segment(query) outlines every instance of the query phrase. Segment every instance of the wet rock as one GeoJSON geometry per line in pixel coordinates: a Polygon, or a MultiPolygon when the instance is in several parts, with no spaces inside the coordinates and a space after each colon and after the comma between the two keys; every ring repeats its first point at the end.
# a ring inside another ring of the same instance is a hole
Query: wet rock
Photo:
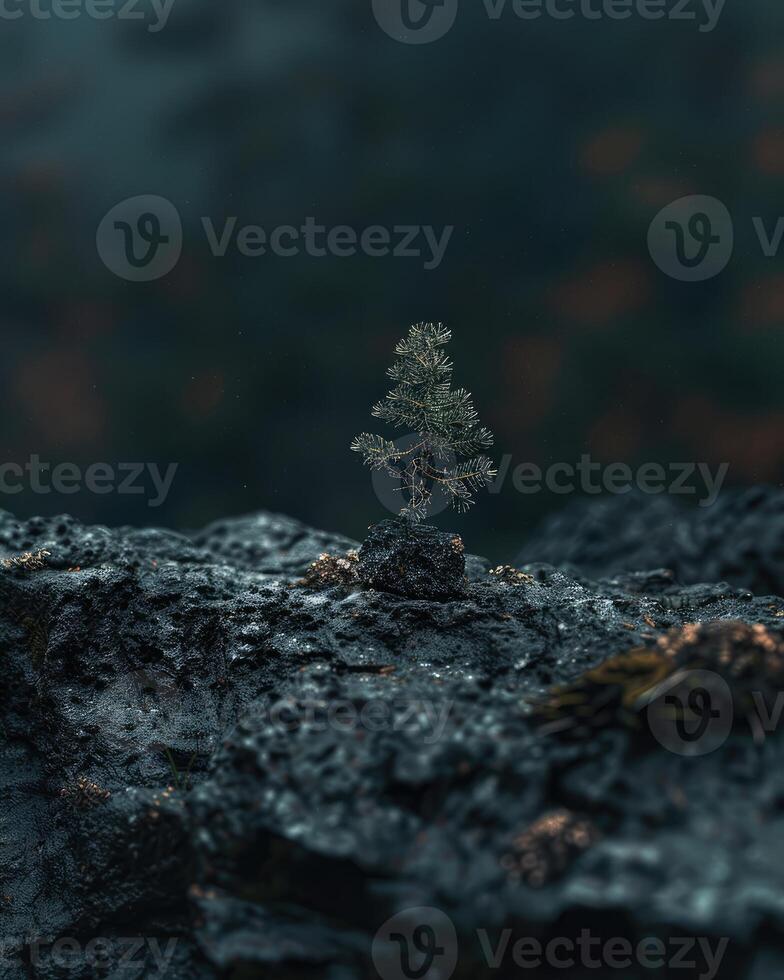
{"type": "Polygon", "coordinates": [[[670,569],[678,581],[689,584],[726,581],[738,588],[746,588],[758,594],[784,595],[784,488],[761,486],[740,490],[725,490],[712,506],[688,506],[669,496],[630,494],[576,502],[550,518],[529,538],[517,559],[523,562],[543,562],[575,570],[594,578],[659,568],[670,569]]]}
{"type": "Polygon", "coordinates": [[[462,539],[454,533],[442,531],[432,526],[415,523],[403,518],[384,520],[371,528],[359,552],[358,576],[362,586],[412,598],[447,600],[457,598],[465,591],[465,557],[462,539]]]}
{"type": "MultiPolygon", "coordinates": [[[[373,939],[385,921],[405,908],[429,906],[452,922],[459,950],[456,978],[482,976],[487,970],[476,930],[487,929],[494,948],[504,924],[523,935],[577,937],[584,926],[608,937],[727,936],[730,945],[716,977],[742,977],[762,962],[771,975],[783,967],[784,871],[778,858],[784,845],[784,742],[775,731],[751,731],[741,715],[711,753],[696,760],[679,755],[661,731],[643,740],[618,716],[578,739],[543,732],[534,708],[548,692],[633,649],[656,649],[679,638],[707,637],[721,664],[737,648],[756,671],[781,641],[784,599],[713,581],[685,586],[657,568],[625,574],[623,560],[601,580],[538,563],[491,576],[487,561],[471,557],[464,582],[460,555],[439,552],[449,571],[450,601],[422,598],[422,574],[408,593],[298,582],[324,551],[343,556],[353,543],[268,514],[224,521],[199,534],[86,527],[69,518],[18,520],[0,513],[0,560],[46,549],[46,562],[0,565],[0,980],[85,980],[102,975],[90,958],[89,940],[102,936],[116,953],[124,936],[144,939],[128,977],[153,977],[169,951],[165,975],[173,980],[245,978],[363,980],[372,974],[373,939]],[[731,620],[719,633],[683,626],[731,620]],[[73,938],[65,966],[55,941],[73,938]]],[[[390,551],[401,534],[382,532],[390,551]]],[[[597,976],[577,966],[570,977],[597,976]]],[[[754,556],[738,576],[752,576],[754,556]]]]}

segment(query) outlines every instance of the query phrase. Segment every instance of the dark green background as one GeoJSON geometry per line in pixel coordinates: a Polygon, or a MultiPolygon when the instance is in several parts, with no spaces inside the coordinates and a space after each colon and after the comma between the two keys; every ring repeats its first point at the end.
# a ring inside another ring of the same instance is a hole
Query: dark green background
{"type": "MultiPolygon", "coordinates": [[[[393,41],[376,25],[368,0],[260,0],[254,3],[176,0],[167,29],[152,35],[139,23],[18,20],[0,23],[2,159],[2,461],[142,461],[181,464],[170,499],[157,511],[135,496],[7,496],[0,505],[23,515],[69,511],[87,521],[195,526],[224,515],[267,507],[358,537],[382,513],[359,459],[347,449],[356,432],[373,427],[368,408],[384,394],[393,344],[414,320],[442,320],[454,330],[455,381],[472,390],[481,418],[516,462],[575,462],[584,451],[604,461],[728,461],[733,484],[782,479],[784,257],[764,258],[751,219],[760,214],[770,229],[784,210],[784,13],[778,0],[728,1],[715,32],[700,33],[695,22],[517,20],[511,13],[492,23],[478,0],[462,0],[456,26],[438,43],[411,47],[393,41]],[[417,258],[212,258],[199,223],[202,215],[264,225],[297,224],[310,214],[326,225],[452,224],[456,229],[441,268],[426,272],[417,258]],[[184,256],[170,276],[150,284],[124,283],[101,264],[95,249],[96,226],[112,205],[135,194],[162,194],[178,206],[185,228],[184,256]],[[651,261],[645,241],[650,220],[664,205],[685,194],[710,194],[725,202],[735,219],[736,251],[726,272],[702,285],[669,280],[651,261]]],[[[506,559],[516,554],[530,524],[569,498],[518,495],[510,484],[465,516],[437,518],[465,534],[470,549],[506,559]]]]}

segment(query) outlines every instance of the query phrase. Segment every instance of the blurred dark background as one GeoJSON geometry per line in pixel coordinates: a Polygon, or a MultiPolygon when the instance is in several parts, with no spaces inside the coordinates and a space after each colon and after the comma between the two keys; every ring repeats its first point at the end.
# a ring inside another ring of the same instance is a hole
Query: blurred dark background
{"type": "MultiPolygon", "coordinates": [[[[751,221],[761,215],[770,231],[784,211],[784,11],[779,0],[728,3],[712,33],[689,21],[517,19],[510,10],[493,22],[479,0],[461,0],[455,27],[434,44],[404,45],[382,31],[367,0],[175,0],[166,28],[150,33],[148,21],[20,17],[0,23],[2,162],[2,461],[141,462],[180,464],[170,495],[159,509],[136,495],[0,495],[0,506],[21,516],[69,511],[84,521],[194,527],[226,515],[268,508],[356,537],[384,513],[349,442],[359,430],[380,431],[368,410],[386,392],[393,345],[413,321],[440,320],[452,328],[456,383],[472,390],[481,419],[496,432],[495,455],[546,465],[588,452],[598,461],[729,461],[728,483],[781,482],[783,470],[784,256],[765,258],[751,221]],[[329,257],[211,255],[201,217],[271,227],[314,219],[327,226],[455,225],[442,265],[426,271],[422,258],[329,257]],[[645,243],[650,220],[670,201],[694,193],[723,200],[735,219],[735,252],[722,274],[704,283],[680,282],[659,271],[645,243]],[[183,255],[170,274],[151,282],[127,282],[105,267],[96,248],[96,228],[110,208],[134,195],[161,195],[174,203],[183,221],[183,255]]],[[[440,514],[435,522],[463,532],[472,551],[511,559],[532,524],[570,499],[545,493],[522,497],[509,484],[465,515],[440,514]]]]}

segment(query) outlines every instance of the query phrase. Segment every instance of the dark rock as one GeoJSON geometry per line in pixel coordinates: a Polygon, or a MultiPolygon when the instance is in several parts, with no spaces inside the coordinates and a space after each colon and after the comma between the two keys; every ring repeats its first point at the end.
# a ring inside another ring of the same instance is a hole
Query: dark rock
{"type": "Polygon", "coordinates": [[[526,543],[517,562],[543,562],[572,569],[592,577],[606,577],[624,572],[663,568],[670,569],[679,582],[689,583],[725,581],[760,594],[784,595],[784,488],[759,486],[748,489],[724,491],[712,506],[702,507],[676,503],[673,497],[633,494],[578,501],[545,521],[526,543]]]}
{"type": "MultiPolygon", "coordinates": [[[[0,513],[0,558],[40,549],[52,552],[44,569],[0,568],[0,980],[157,976],[162,959],[168,980],[238,980],[242,978],[361,980],[373,975],[373,940],[385,920],[408,907],[434,907],[453,924],[460,980],[488,974],[476,930],[485,929],[494,948],[505,925],[518,937],[578,937],[583,927],[606,939],[690,936],[730,940],[717,977],[774,976],[784,965],[780,936],[784,933],[784,741],[772,732],[758,741],[739,723],[712,753],[696,760],[670,751],[661,736],[642,741],[623,725],[606,725],[584,740],[545,736],[530,706],[548,690],[633,647],[652,646],[683,624],[731,619],[781,635],[784,600],[715,582],[683,586],[661,570],[592,580],[541,564],[525,567],[533,580],[510,586],[475,559],[462,593],[446,603],[376,591],[295,584],[322,551],[343,553],[351,543],[269,515],[222,522],[201,535],[85,527],[70,519],[20,521],[0,513]],[[124,936],[143,940],[127,973],[95,964],[94,938],[103,937],[117,954],[124,936]],[[67,965],[56,940],[71,937],[67,965]]],[[[578,965],[568,975],[582,980],[606,973],[578,965]]],[[[643,978],[651,971],[634,964],[623,977],[643,978]]],[[[683,977],[710,975],[701,961],[683,977]]],[[[508,958],[496,976],[518,975],[508,958]]]]}
{"type": "Polygon", "coordinates": [[[207,550],[213,559],[224,560],[233,566],[270,574],[303,575],[311,562],[322,553],[341,555],[360,546],[355,541],[340,535],[313,529],[294,519],[285,516],[263,512],[239,518],[214,522],[191,537],[195,545],[207,550]]]}
{"type": "Polygon", "coordinates": [[[362,586],[412,598],[447,600],[459,597],[465,591],[465,557],[462,539],[454,533],[442,531],[433,526],[414,523],[404,518],[384,520],[371,528],[359,552],[358,576],[362,586]]]}

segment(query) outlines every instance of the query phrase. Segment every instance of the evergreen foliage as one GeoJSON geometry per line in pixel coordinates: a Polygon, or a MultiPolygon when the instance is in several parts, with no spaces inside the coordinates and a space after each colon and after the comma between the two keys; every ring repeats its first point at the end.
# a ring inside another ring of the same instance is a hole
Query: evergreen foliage
{"type": "Polygon", "coordinates": [[[422,323],[412,326],[407,337],[400,341],[395,348],[397,359],[386,373],[397,383],[372,410],[373,416],[397,428],[403,427],[419,435],[412,446],[405,448],[379,435],[362,433],[351,443],[351,449],[362,454],[365,463],[375,470],[384,470],[399,480],[405,501],[400,514],[419,521],[427,514],[435,487],[441,487],[457,510],[466,510],[475,502],[474,493],[488,484],[496,474],[492,461],[479,451],[492,445],[494,435],[486,428],[481,426],[469,391],[451,388],[452,364],[443,348],[451,338],[451,332],[441,324],[422,323]],[[463,462],[457,462],[455,457],[467,457],[463,462]]]}

